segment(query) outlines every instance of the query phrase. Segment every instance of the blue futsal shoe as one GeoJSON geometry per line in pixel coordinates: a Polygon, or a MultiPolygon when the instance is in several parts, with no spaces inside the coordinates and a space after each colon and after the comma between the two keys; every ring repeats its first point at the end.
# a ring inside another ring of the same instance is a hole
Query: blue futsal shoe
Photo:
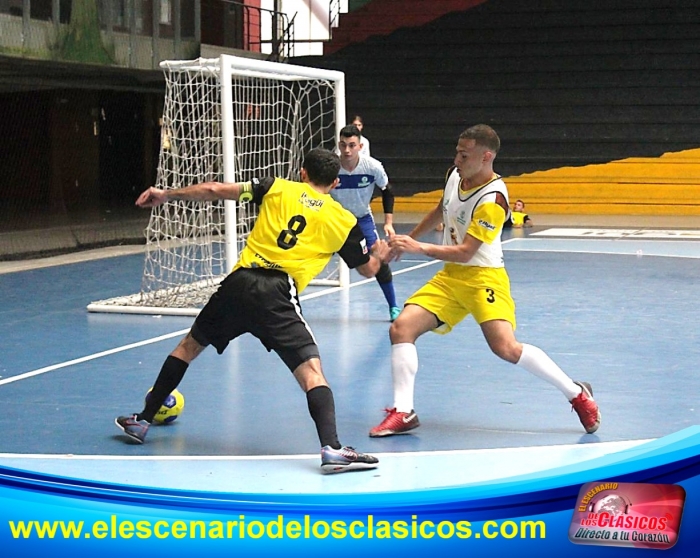
{"type": "Polygon", "coordinates": [[[391,307],[390,310],[390,321],[393,322],[396,320],[401,312],[401,308],[397,307],[391,307]]]}

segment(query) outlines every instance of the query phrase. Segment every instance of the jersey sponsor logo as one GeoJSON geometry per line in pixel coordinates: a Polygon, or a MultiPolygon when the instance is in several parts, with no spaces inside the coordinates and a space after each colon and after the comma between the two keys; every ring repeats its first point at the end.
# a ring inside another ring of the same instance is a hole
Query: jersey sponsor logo
{"type": "Polygon", "coordinates": [[[317,211],[323,206],[325,200],[310,198],[306,192],[303,192],[298,202],[310,209],[317,211]]]}
{"type": "Polygon", "coordinates": [[[251,265],[251,268],[260,267],[264,267],[270,269],[281,269],[280,265],[270,261],[260,254],[256,252],[255,257],[262,261],[262,266],[254,261],[251,265]]]}
{"type": "Polygon", "coordinates": [[[375,183],[374,177],[370,175],[347,175],[339,174],[340,182],[336,188],[337,190],[350,189],[363,189],[368,188],[375,183]]]}
{"type": "Polygon", "coordinates": [[[360,245],[362,249],[362,253],[364,254],[368,253],[368,249],[366,239],[363,238],[360,243],[360,245]]]}
{"type": "Polygon", "coordinates": [[[492,224],[482,219],[478,219],[478,224],[482,227],[487,229],[491,231],[493,231],[497,228],[492,224]]]}
{"type": "Polygon", "coordinates": [[[459,215],[456,219],[460,224],[465,225],[466,223],[466,216],[465,218],[466,211],[464,210],[462,210],[459,215]]]}

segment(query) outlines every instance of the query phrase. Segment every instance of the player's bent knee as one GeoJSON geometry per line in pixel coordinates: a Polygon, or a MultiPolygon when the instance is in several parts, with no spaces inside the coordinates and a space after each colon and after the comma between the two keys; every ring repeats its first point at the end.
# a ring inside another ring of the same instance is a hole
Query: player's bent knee
{"type": "Polygon", "coordinates": [[[403,343],[414,343],[417,337],[410,326],[408,320],[404,319],[400,316],[391,325],[389,329],[389,335],[392,344],[403,343]]]}
{"type": "Polygon", "coordinates": [[[397,320],[390,325],[389,332],[390,339],[392,344],[397,344],[395,343],[401,342],[398,339],[400,335],[400,326],[397,320]]]}
{"type": "Polygon", "coordinates": [[[172,351],[172,355],[189,364],[205,349],[208,344],[202,344],[199,340],[192,336],[191,331],[180,341],[176,348],[172,351]]]}
{"type": "Polygon", "coordinates": [[[522,348],[518,343],[500,342],[496,343],[490,344],[490,348],[495,355],[504,360],[513,364],[516,364],[519,360],[522,352],[522,348]]]}
{"type": "Polygon", "coordinates": [[[316,357],[299,364],[298,367],[293,370],[293,374],[295,378],[304,392],[307,392],[316,387],[323,386],[328,386],[328,384],[323,373],[320,360],[316,357]]]}

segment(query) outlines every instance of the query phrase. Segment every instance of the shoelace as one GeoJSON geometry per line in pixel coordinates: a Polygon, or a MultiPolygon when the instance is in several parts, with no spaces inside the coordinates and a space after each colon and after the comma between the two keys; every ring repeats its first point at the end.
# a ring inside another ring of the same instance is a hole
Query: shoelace
{"type": "Polygon", "coordinates": [[[130,423],[127,423],[127,425],[132,426],[136,426],[143,430],[146,430],[150,424],[146,422],[145,424],[141,421],[136,418],[136,415],[133,415],[130,419],[130,423]]]}
{"type": "MultiPolygon", "coordinates": [[[[590,398],[589,398],[582,392],[574,401],[579,398],[581,398],[581,402],[579,405],[583,414],[585,419],[590,422],[593,423],[597,422],[597,408],[590,398]]],[[[576,405],[572,401],[572,413],[575,409],[577,413],[580,412],[576,409],[576,405]]]]}
{"type": "Polygon", "coordinates": [[[399,425],[404,423],[401,419],[402,415],[407,416],[409,413],[400,413],[394,408],[390,409],[385,409],[386,415],[380,426],[399,425]]]}

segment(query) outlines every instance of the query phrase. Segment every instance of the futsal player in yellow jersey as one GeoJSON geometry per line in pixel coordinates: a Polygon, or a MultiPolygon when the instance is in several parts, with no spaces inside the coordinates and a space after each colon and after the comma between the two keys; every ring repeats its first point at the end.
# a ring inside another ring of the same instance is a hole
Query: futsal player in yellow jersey
{"type": "Polygon", "coordinates": [[[418,366],[416,339],[427,332],[447,333],[469,314],[473,315],[492,351],[501,358],[521,367],[559,389],[571,403],[586,431],[590,434],[598,429],[601,417],[589,383],[572,381],[540,348],[519,342],[515,338],[515,305],[511,297],[509,279],[505,269],[500,237],[503,225],[509,213],[507,188],[501,177],[493,172],[493,162],[500,147],[500,139],[494,130],[486,125],[476,125],[465,130],[459,137],[453,169],[448,175],[442,199],[408,235],[395,235],[389,239],[392,256],[398,258],[404,253],[423,254],[445,262],[444,268],[407,300],[401,313],[390,327],[392,373],[395,402],[382,422],[370,430],[370,437],[380,437],[409,432],[420,425],[414,406],[414,384],[418,366]],[[444,222],[443,243],[439,245],[418,242],[420,236],[433,230],[439,222],[444,222]]]}
{"type": "Polygon", "coordinates": [[[301,173],[302,183],[278,178],[264,178],[242,183],[202,183],[178,189],[164,190],[151,188],[140,195],[136,203],[139,207],[155,207],[170,199],[197,201],[228,199],[259,205],[259,215],[238,261],[197,317],[191,329],[165,361],[143,410],[139,413],[117,417],[116,423],[132,441],[143,443],[153,418],[167,396],[179,385],[190,363],[211,343],[221,355],[231,341],[244,333],[252,333],[270,351],[275,351],[291,371],[306,395],[310,414],[315,423],[321,446],[321,470],[327,473],[376,468],[378,462],[376,458],[340,444],[336,428],[334,398],[323,373],[317,345],[310,328],[302,316],[298,295],[337,252],[349,266],[367,277],[373,277],[389,254],[387,243],[379,240],[369,253],[361,230],[354,216],[332,199],[329,192],[338,184],[339,156],[327,150],[315,149],[307,153],[301,173]]]}
{"type": "MultiPolygon", "coordinates": [[[[324,269],[333,254],[340,251],[348,239],[348,234],[357,224],[356,218],[325,193],[320,193],[310,185],[278,178],[274,179],[269,178],[261,180],[254,179],[252,187],[259,197],[252,200],[261,204],[258,217],[234,270],[241,268],[257,268],[280,269],[293,278],[298,292],[302,292],[311,280],[324,269]]],[[[366,243],[355,237],[352,248],[362,247],[366,253],[366,243]]],[[[356,267],[357,262],[351,260],[352,267],[356,267]]]]}
{"type": "Polygon", "coordinates": [[[532,227],[534,224],[532,220],[528,214],[524,212],[525,208],[525,203],[521,200],[517,200],[514,204],[513,209],[510,213],[510,218],[505,220],[504,228],[513,228],[532,227]]]}

